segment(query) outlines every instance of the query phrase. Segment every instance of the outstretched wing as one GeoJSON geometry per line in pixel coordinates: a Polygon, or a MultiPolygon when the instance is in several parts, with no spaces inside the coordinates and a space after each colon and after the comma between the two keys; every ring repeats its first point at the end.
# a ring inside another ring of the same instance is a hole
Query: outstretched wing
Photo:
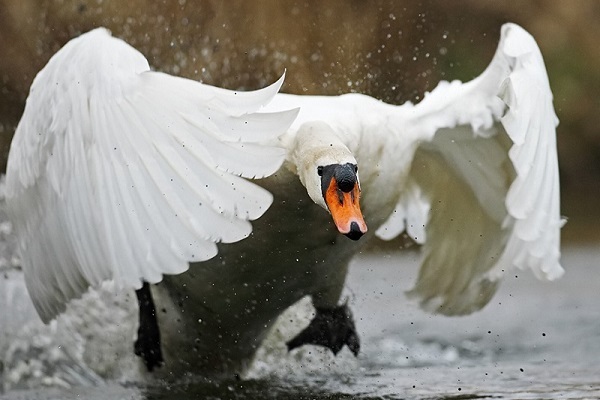
{"type": "Polygon", "coordinates": [[[251,231],[250,220],[260,217],[272,203],[272,194],[245,179],[270,175],[280,167],[285,155],[282,149],[270,144],[289,127],[298,112],[257,113],[279,90],[284,77],[266,89],[245,93],[230,91],[151,71],[145,58],[133,48],[102,29],[97,29],[70,42],[57,53],[35,79],[9,154],[5,191],[7,208],[19,238],[21,259],[29,292],[42,319],[47,322],[63,310],[70,299],[80,296],[90,286],[112,279],[123,285],[139,288],[143,281],[154,283],[161,280],[163,274],[176,274],[187,270],[189,262],[207,260],[217,253],[216,242],[234,242],[247,237],[251,231]]]}
{"type": "Polygon", "coordinates": [[[559,188],[555,128],[558,122],[552,104],[552,96],[541,54],[532,36],[515,24],[503,25],[498,49],[492,63],[480,77],[468,83],[443,82],[418,105],[403,109],[402,122],[405,129],[418,131],[424,140],[416,152],[406,189],[399,200],[394,215],[377,231],[380,237],[389,239],[406,229],[419,231],[425,226],[424,260],[415,286],[410,294],[420,299],[422,306],[431,311],[450,315],[470,313],[484,306],[496,291],[499,278],[513,267],[532,270],[538,278],[555,279],[564,273],[559,261],[560,228],[563,224],[559,209],[559,188]]]}

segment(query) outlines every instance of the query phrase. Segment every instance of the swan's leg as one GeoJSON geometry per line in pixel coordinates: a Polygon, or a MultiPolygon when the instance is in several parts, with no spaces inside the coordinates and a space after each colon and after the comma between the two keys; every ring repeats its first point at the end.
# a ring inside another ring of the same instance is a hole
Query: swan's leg
{"type": "Polygon", "coordinates": [[[335,355],[346,345],[356,357],[360,349],[360,342],[356,330],[352,314],[346,303],[342,305],[330,308],[315,307],[316,314],[310,324],[296,336],[291,340],[286,343],[288,351],[306,344],[310,344],[322,346],[329,348],[335,355]]]}
{"type": "Polygon", "coordinates": [[[145,281],[142,288],[136,291],[139,307],[139,318],[138,337],[134,344],[134,350],[135,354],[143,359],[147,368],[150,372],[156,367],[160,367],[163,362],[161,347],[160,334],[156,314],[155,306],[149,284],[145,281]]]}
{"type": "Polygon", "coordinates": [[[360,342],[352,314],[346,303],[340,306],[338,302],[341,296],[347,271],[347,265],[340,268],[338,263],[335,268],[326,269],[321,266],[319,270],[312,272],[319,274],[318,282],[320,283],[311,294],[313,305],[316,311],[315,317],[307,327],[287,343],[288,351],[306,344],[312,344],[326,347],[336,354],[346,345],[356,357],[360,349],[360,342]]]}

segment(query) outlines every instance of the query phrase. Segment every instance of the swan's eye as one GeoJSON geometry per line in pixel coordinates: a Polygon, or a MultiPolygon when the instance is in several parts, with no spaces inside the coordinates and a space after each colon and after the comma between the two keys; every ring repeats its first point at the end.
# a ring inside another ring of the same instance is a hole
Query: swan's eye
{"type": "Polygon", "coordinates": [[[354,172],[357,173],[358,171],[358,166],[356,165],[354,165],[354,172]]]}
{"type": "Polygon", "coordinates": [[[323,172],[323,168],[322,166],[318,166],[317,168],[317,172],[319,176],[322,176],[323,172]]]}

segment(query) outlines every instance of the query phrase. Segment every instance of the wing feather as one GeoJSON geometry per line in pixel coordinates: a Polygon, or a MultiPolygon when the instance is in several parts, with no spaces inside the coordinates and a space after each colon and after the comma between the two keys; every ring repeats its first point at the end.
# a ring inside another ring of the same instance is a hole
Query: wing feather
{"type": "Polygon", "coordinates": [[[249,221],[260,217],[272,203],[271,193],[243,178],[266,177],[278,170],[286,153],[277,146],[277,139],[294,120],[297,110],[272,113],[256,113],[279,91],[283,77],[272,86],[252,92],[230,91],[151,71],[145,57],[101,28],[70,41],[56,54],[34,80],[25,111],[12,143],[8,163],[5,192],[8,211],[18,236],[22,263],[29,292],[42,319],[47,322],[63,310],[70,299],[80,296],[90,286],[111,279],[124,286],[140,287],[143,280],[155,284],[165,275],[186,271],[190,262],[207,260],[217,254],[216,242],[233,242],[248,237],[252,228],[249,221]]]}
{"type": "MultiPolygon", "coordinates": [[[[426,227],[427,241],[424,248],[424,259],[416,284],[410,294],[420,299],[423,307],[432,311],[447,314],[466,314],[483,307],[497,289],[499,279],[512,268],[529,269],[539,278],[555,279],[564,273],[560,263],[560,228],[563,222],[560,216],[558,170],[555,129],[558,122],[552,104],[552,96],[542,57],[534,39],[523,29],[513,24],[507,24],[503,26],[498,50],[491,64],[481,76],[468,83],[442,83],[419,104],[403,111],[404,125],[419,131],[423,142],[416,152],[409,179],[422,189],[431,206],[426,227]]],[[[407,219],[408,203],[415,201],[403,193],[396,208],[407,219]]],[[[401,225],[396,215],[383,225],[390,231],[398,232],[401,225]]]]}

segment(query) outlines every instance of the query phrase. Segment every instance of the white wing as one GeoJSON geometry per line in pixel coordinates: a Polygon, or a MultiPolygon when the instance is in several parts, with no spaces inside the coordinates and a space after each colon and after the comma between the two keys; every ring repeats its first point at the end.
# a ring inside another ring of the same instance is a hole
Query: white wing
{"type": "Polygon", "coordinates": [[[562,224],[559,208],[559,189],[555,129],[558,122],[552,104],[552,96],[541,54],[533,38],[521,28],[513,24],[505,24],[497,52],[491,64],[481,76],[469,83],[443,82],[418,105],[402,108],[401,122],[406,130],[417,132],[425,140],[416,152],[406,190],[399,200],[394,215],[377,231],[380,237],[390,239],[404,230],[405,225],[426,226],[425,256],[416,285],[410,294],[421,299],[421,305],[432,311],[447,314],[465,314],[483,307],[495,292],[499,277],[514,267],[531,270],[540,278],[554,279],[562,275],[563,270],[559,263],[560,228],[562,224]],[[430,205],[429,214],[422,212],[424,204],[430,205]]]}
{"type": "Polygon", "coordinates": [[[5,189],[7,208],[19,238],[21,259],[29,292],[42,319],[47,322],[63,310],[67,301],[82,294],[90,286],[112,278],[122,285],[140,288],[142,281],[159,282],[164,274],[179,274],[188,268],[188,262],[207,260],[217,253],[216,241],[233,242],[247,237],[251,231],[250,220],[260,217],[273,202],[270,193],[238,176],[251,178],[268,176],[279,168],[285,156],[283,149],[268,145],[288,128],[297,111],[266,114],[255,112],[278,92],[284,77],[268,88],[246,93],[230,91],[151,71],[145,58],[126,43],[114,38],[104,29],[97,29],[69,42],[49,62],[35,79],[10,150],[5,189]]]}

